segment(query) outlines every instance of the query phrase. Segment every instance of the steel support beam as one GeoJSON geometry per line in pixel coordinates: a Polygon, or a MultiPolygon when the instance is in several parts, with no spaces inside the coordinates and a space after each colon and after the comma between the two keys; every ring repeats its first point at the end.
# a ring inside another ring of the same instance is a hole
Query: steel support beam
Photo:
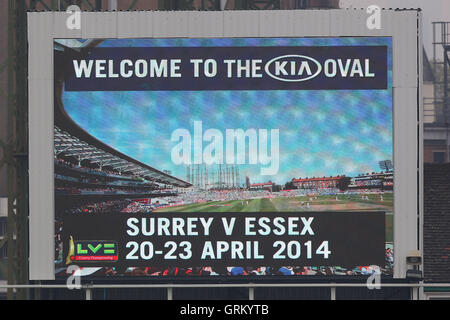
{"type": "MultiPolygon", "coordinates": [[[[3,155],[6,160],[8,177],[8,207],[7,230],[7,250],[8,284],[28,284],[28,279],[28,154],[28,133],[27,122],[28,106],[27,101],[28,97],[27,78],[27,24],[26,13],[28,9],[26,0],[9,0],[8,5],[8,123],[6,147],[3,155]]],[[[26,299],[28,295],[28,289],[19,289],[16,294],[10,289],[8,293],[8,299],[26,299]]],[[[30,1],[30,6],[35,6],[37,1],[30,1]]]]}

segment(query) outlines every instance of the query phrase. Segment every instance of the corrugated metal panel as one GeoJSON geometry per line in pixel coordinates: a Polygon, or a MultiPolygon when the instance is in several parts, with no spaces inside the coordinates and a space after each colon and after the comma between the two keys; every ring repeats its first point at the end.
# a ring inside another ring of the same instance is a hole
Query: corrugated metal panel
{"type": "Polygon", "coordinates": [[[395,266],[394,271],[396,277],[404,277],[406,272],[406,258],[409,252],[417,248],[417,216],[418,212],[417,201],[418,190],[417,179],[417,157],[418,153],[417,138],[417,88],[394,88],[394,168],[394,191],[394,238],[395,266]]]}
{"type": "Polygon", "coordinates": [[[53,13],[29,13],[29,29],[28,33],[29,45],[29,79],[28,83],[29,97],[29,202],[30,209],[29,220],[29,250],[30,254],[29,275],[32,280],[50,279],[54,278],[54,202],[53,159],[53,42],[54,26],[53,13]]]}
{"type": "Polygon", "coordinates": [[[29,141],[29,152],[31,161],[29,163],[29,197],[30,207],[29,226],[30,231],[29,235],[30,267],[29,269],[30,279],[37,280],[52,279],[54,276],[54,210],[53,145],[53,80],[29,80],[29,94],[32,99],[30,102],[29,121],[30,132],[29,141]],[[34,134],[39,131],[39,135],[34,134]]]}
{"type": "Polygon", "coordinates": [[[393,87],[417,87],[417,70],[415,67],[417,63],[417,12],[413,11],[404,11],[400,12],[397,12],[397,16],[392,16],[392,19],[396,19],[396,22],[392,22],[393,28],[392,30],[394,39],[393,44],[393,49],[394,55],[397,59],[394,61],[393,68],[394,77],[393,82],[393,87]]]}
{"type": "MultiPolygon", "coordinates": [[[[176,11],[172,11],[168,12],[154,12],[153,25],[153,37],[187,37],[189,34],[189,16],[188,12],[176,11]]],[[[152,35],[150,34],[147,36],[151,37],[152,35]]]]}
{"type": "Polygon", "coordinates": [[[56,14],[52,13],[53,15],[53,21],[54,25],[53,29],[55,33],[55,38],[68,39],[72,38],[74,39],[78,39],[82,37],[81,29],[69,29],[67,26],[67,22],[70,17],[71,17],[69,13],[63,14],[56,14]]]}
{"type": "Polygon", "coordinates": [[[117,29],[117,38],[133,38],[148,37],[149,34],[153,34],[153,12],[143,11],[137,12],[120,12],[117,17],[118,18],[117,29]]]}
{"type": "MultiPolygon", "coordinates": [[[[86,39],[93,38],[116,38],[117,36],[118,12],[81,12],[81,26],[82,38],[86,39]],[[99,14],[101,14],[101,19],[99,19],[99,14]],[[97,35],[103,35],[100,37],[97,35]]],[[[57,15],[59,13],[54,13],[57,15]]]]}
{"type": "Polygon", "coordinates": [[[330,23],[329,36],[347,36],[351,35],[356,36],[365,36],[373,34],[367,27],[366,21],[369,16],[364,10],[349,9],[351,10],[330,10],[330,15],[329,19],[330,23]]]}
{"type": "Polygon", "coordinates": [[[224,37],[258,37],[260,29],[259,28],[259,21],[260,11],[224,11],[224,37]]]}
{"type": "Polygon", "coordinates": [[[52,37],[54,28],[53,12],[41,12],[39,18],[35,12],[34,15],[35,18],[28,21],[28,31],[29,46],[33,48],[33,54],[29,54],[29,79],[46,79],[48,80],[53,79],[53,68],[50,61],[43,61],[43,57],[53,57],[53,41],[52,37]]]}
{"type": "Polygon", "coordinates": [[[259,20],[259,24],[260,36],[265,37],[289,37],[294,36],[295,18],[295,12],[293,11],[268,10],[259,12],[260,15],[259,20]]]}
{"type": "Polygon", "coordinates": [[[293,12],[293,16],[294,36],[328,36],[330,29],[330,18],[331,10],[297,10],[293,12]]]}
{"type": "MultiPolygon", "coordinates": [[[[375,36],[397,36],[396,30],[398,29],[398,19],[405,19],[405,14],[416,16],[418,12],[414,11],[403,11],[387,10],[383,10],[381,18],[381,29],[374,29],[369,31],[375,36]]],[[[369,14],[366,15],[369,17],[369,14]]],[[[416,30],[412,31],[415,32],[416,30]]]]}
{"type": "Polygon", "coordinates": [[[422,55],[422,48],[417,53],[418,45],[418,34],[417,23],[418,15],[416,11],[402,11],[390,16],[392,28],[393,40],[393,53],[394,57],[393,66],[394,108],[394,164],[395,168],[394,181],[395,190],[394,207],[395,212],[394,217],[395,262],[394,275],[398,277],[404,277],[407,269],[406,258],[411,250],[418,249],[419,239],[417,234],[418,226],[418,218],[422,210],[421,204],[418,208],[418,195],[420,191],[420,203],[423,203],[423,190],[419,189],[417,172],[421,168],[423,155],[419,151],[418,139],[421,134],[419,130],[422,117],[418,118],[418,113],[421,114],[420,109],[421,102],[418,98],[419,91],[417,74],[423,64],[418,64],[418,54],[422,55]],[[420,160],[418,164],[418,154],[420,160]]]}
{"type": "Polygon", "coordinates": [[[196,12],[189,12],[189,25],[188,29],[190,37],[222,37],[224,32],[224,17],[223,12],[211,12],[200,11],[196,12]]]}
{"type": "MultiPolygon", "coordinates": [[[[422,161],[418,161],[419,170],[418,173],[418,181],[419,195],[424,195],[419,197],[418,201],[419,209],[419,250],[424,254],[424,210],[425,205],[424,194],[424,146],[424,105],[423,90],[424,72],[423,68],[418,68],[419,72],[418,77],[419,88],[418,89],[418,100],[419,108],[417,116],[418,128],[418,139],[419,159],[422,161]]],[[[423,56],[425,51],[420,49],[423,48],[423,32],[422,28],[418,28],[418,46],[419,50],[417,54],[419,55],[418,66],[423,66],[423,60],[427,58],[423,56]]],[[[418,15],[418,25],[422,27],[423,19],[421,11],[418,15]]],[[[423,263],[422,268],[425,274],[424,269],[425,265],[423,263]]]]}

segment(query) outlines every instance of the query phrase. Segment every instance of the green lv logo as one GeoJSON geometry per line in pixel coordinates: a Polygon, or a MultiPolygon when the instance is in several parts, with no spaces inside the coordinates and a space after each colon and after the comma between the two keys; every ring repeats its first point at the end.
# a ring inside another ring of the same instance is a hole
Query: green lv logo
{"type": "Polygon", "coordinates": [[[88,243],[88,248],[95,254],[102,246],[102,244],[98,244],[95,248],[93,245],[89,244],[88,243]]]}

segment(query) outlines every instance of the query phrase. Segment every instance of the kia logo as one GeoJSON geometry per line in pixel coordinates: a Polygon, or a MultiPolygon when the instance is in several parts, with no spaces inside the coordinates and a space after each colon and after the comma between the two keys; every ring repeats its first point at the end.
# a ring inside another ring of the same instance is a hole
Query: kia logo
{"type": "Polygon", "coordinates": [[[318,76],[322,70],[321,64],[316,60],[310,57],[301,55],[283,55],[275,58],[267,62],[265,66],[265,71],[268,75],[274,79],[287,82],[297,82],[306,81],[314,78],[318,76]]]}

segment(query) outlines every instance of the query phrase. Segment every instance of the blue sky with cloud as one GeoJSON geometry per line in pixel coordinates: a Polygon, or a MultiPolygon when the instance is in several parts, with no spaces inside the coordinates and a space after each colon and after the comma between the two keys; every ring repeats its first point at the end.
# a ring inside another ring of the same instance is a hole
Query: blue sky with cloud
{"type": "Polygon", "coordinates": [[[393,149],[392,126],[392,85],[391,38],[287,38],[281,39],[262,38],[258,39],[154,39],[108,40],[102,43],[102,47],[153,46],[279,46],[388,45],[388,90],[272,91],[165,91],[63,92],[63,100],[66,111],[78,124],[96,138],[124,153],[160,170],[169,170],[181,179],[186,179],[186,166],[172,164],[171,151],[176,144],[170,140],[173,131],[182,127],[193,132],[193,121],[202,121],[204,131],[210,128],[219,129],[225,135],[225,129],[279,129],[280,160],[279,173],[275,176],[260,176],[260,165],[241,165],[241,177],[250,176],[252,183],[270,180],[283,184],[295,177],[327,176],[342,174],[350,175],[379,170],[378,161],[392,159],[393,149]]]}

